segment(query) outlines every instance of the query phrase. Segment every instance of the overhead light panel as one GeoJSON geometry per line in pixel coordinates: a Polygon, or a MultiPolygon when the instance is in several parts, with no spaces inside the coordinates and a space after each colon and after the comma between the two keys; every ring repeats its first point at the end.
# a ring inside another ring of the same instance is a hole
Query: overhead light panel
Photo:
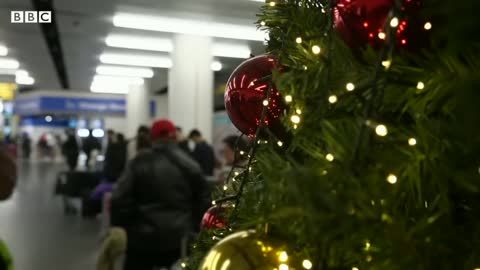
{"type": "Polygon", "coordinates": [[[212,55],[218,57],[243,58],[241,59],[248,58],[249,58],[251,54],[251,52],[250,48],[246,45],[238,44],[218,43],[214,43],[212,47],[212,55]]]}
{"type": "Polygon", "coordinates": [[[15,80],[16,83],[22,85],[33,85],[35,82],[34,78],[28,76],[24,77],[20,76],[17,76],[15,80]]]}
{"type": "Polygon", "coordinates": [[[129,77],[134,77],[151,78],[154,76],[154,72],[151,68],[133,67],[114,66],[108,65],[101,65],[96,68],[96,70],[97,74],[104,75],[122,76],[129,77]]]}
{"type": "Polygon", "coordinates": [[[116,85],[122,85],[126,84],[127,86],[131,84],[136,84],[140,85],[145,83],[143,78],[137,78],[119,77],[113,76],[99,75],[95,75],[93,79],[93,83],[98,83],[116,85]]]}
{"type": "Polygon", "coordinates": [[[113,21],[114,26],[119,27],[146,30],[163,32],[187,34],[234,39],[264,41],[264,35],[263,31],[259,30],[253,25],[249,26],[245,25],[230,24],[196,20],[174,18],[162,16],[145,16],[129,13],[120,13],[114,16],[113,21]]]}
{"type": "Polygon", "coordinates": [[[29,73],[27,71],[23,70],[16,70],[15,73],[16,76],[19,77],[29,77],[29,73]]]}
{"type": "Polygon", "coordinates": [[[91,92],[100,93],[123,94],[127,94],[129,90],[129,86],[133,84],[141,85],[145,83],[143,78],[123,77],[110,76],[100,75],[95,75],[90,88],[91,92]]]}
{"type": "MultiPolygon", "coordinates": [[[[171,52],[175,49],[171,39],[163,38],[149,38],[137,36],[119,35],[111,35],[106,38],[106,44],[111,47],[117,47],[122,48],[143,50],[165,52],[171,52]]],[[[245,44],[221,43],[214,43],[212,47],[212,55],[218,57],[243,58],[249,58],[251,53],[249,46],[245,44]]]]}
{"type": "Polygon", "coordinates": [[[90,91],[94,93],[99,93],[118,94],[127,94],[129,90],[127,85],[121,86],[102,85],[94,84],[92,82],[91,88],[90,86],[90,91]]]}
{"type": "Polygon", "coordinates": [[[20,65],[18,61],[14,59],[10,58],[0,57],[0,67],[4,69],[18,69],[20,65]]]}
{"type": "Polygon", "coordinates": [[[17,71],[16,69],[5,69],[0,67],[0,75],[15,75],[17,71]]]}
{"type": "Polygon", "coordinates": [[[216,61],[215,61],[211,63],[211,69],[214,71],[220,71],[222,68],[222,64],[220,62],[216,61]]]}
{"type": "Polygon", "coordinates": [[[6,56],[8,53],[8,48],[4,45],[0,44],[0,56],[6,56]]]}
{"type": "Polygon", "coordinates": [[[172,62],[170,58],[161,56],[153,56],[137,55],[123,54],[109,53],[105,53],[100,56],[100,61],[105,64],[115,64],[124,65],[139,66],[148,67],[169,68],[172,66],[172,62]]]}
{"type": "Polygon", "coordinates": [[[169,52],[173,51],[173,43],[171,39],[163,38],[156,38],[135,36],[119,35],[108,35],[105,41],[107,46],[114,47],[123,48],[144,50],[165,52],[169,52]]]}

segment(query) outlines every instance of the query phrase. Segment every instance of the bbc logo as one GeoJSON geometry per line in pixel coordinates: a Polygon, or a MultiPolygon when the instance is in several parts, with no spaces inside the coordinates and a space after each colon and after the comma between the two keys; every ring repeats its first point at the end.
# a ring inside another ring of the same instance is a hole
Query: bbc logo
{"type": "Polygon", "coordinates": [[[52,18],[51,15],[51,11],[11,11],[11,23],[51,23],[52,18]]]}

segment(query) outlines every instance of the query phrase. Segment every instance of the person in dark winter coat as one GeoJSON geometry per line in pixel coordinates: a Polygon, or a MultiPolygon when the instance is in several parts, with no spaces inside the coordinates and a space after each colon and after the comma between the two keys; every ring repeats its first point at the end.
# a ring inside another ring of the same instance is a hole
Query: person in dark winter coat
{"type": "Polygon", "coordinates": [[[212,176],[214,172],[215,164],[215,156],[213,148],[205,141],[200,132],[196,128],[190,132],[189,137],[195,144],[195,146],[192,152],[192,156],[200,165],[204,174],[207,176],[212,176]]]}
{"type": "MultiPolygon", "coordinates": [[[[14,161],[7,153],[7,152],[0,148],[0,200],[5,200],[9,198],[13,192],[16,183],[17,173],[16,163],[14,161]]],[[[13,260],[10,252],[4,242],[0,240],[0,269],[4,269],[8,270],[13,269],[13,260]]]]}
{"type": "Polygon", "coordinates": [[[79,152],[79,148],[77,140],[74,134],[75,133],[68,129],[67,134],[67,140],[63,143],[62,148],[62,152],[64,156],[65,157],[70,171],[74,171],[76,169],[78,161],[79,152]]]}
{"type": "Polygon", "coordinates": [[[116,182],[122,173],[125,167],[127,159],[127,143],[125,139],[123,134],[114,134],[109,134],[107,148],[105,156],[104,173],[107,181],[112,183],[116,182]]]}
{"type": "Polygon", "coordinates": [[[140,126],[137,131],[135,138],[131,139],[127,144],[127,160],[132,160],[137,154],[138,153],[151,147],[150,136],[150,131],[149,127],[145,126],[140,126]]]}
{"type": "Polygon", "coordinates": [[[25,159],[30,159],[30,157],[32,149],[32,141],[28,133],[23,133],[21,138],[22,154],[25,159]]]}
{"type": "Polygon", "coordinates": [[[83,151],[85,152],[86,156],[85,167],[89,169],[91,156],[93,150],[101,150],[101,144],[99,140],[93,136],[92,131],[91,129],[89,135],[83,142],[83,151]]]}
{"type": "Polygon", "coordinates": [[[16,183],[17,173],[16,164],[14,160],[7,154],[7,152],[0,148],[0,200],[4,200],[8,199],[11,195],[14,189],[16,183]]]}
{"type": "Polygon", "coordinates": [[[176,128],[170,120],[159,120],[152,125],[151,136],[153,144],[152,149],[138,154],[129,164],[112,196],[112,225],[124,228],[127,232],[128,244],[124,270],[150,270],[156,267],[170,267],[180,256],[182,239],[193,231],[198,231],[201,219],[210,204],[210,190],[198,164],[176,144],[176,128]]]}

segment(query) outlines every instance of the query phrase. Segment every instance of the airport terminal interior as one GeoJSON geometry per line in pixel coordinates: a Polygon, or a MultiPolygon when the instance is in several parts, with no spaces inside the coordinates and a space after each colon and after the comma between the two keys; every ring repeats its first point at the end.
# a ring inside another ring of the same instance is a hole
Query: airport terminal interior
{"type": "Polygon", "coordinates": [[[480,270],[480,129],[479,124],[480,55],[478,1],[411,0],[0,0],[0,270],[280,270],[451,269],[480,270]]]}

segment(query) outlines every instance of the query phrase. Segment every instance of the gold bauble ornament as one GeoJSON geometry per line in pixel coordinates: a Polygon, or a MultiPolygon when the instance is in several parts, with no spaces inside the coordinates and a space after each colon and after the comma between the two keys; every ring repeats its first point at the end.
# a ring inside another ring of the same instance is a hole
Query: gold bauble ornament
{"type": "Polygon", "coordinates": [[[270,239],[266,240],[262,239],[254,230],[248,230],[235,233],[223,239],[212,248],[202,262],[198,270],[274,270],[272,269],[282,270],[305,269],[301,267],[290,267],[291,261],[287,253],[282,245],[270,239]]]}

